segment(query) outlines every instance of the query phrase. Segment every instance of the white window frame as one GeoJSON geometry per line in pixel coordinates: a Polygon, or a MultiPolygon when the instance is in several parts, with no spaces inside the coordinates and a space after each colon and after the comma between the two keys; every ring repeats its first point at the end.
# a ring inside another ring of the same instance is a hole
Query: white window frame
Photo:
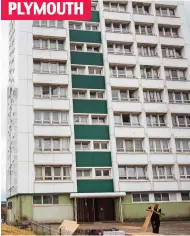
{"type": "Polygon", "coordinates": [[[126,34],[130,34],[131,32],[129,30],[129,22],[128,24],[124,23],[120,23],[116,22],[118,23],[110,22],[105,22],[106,32],[119,33],[126,34]],[[119,24],[119,27],[118,28],[114,28],[114,24],[119,24]],[[109,27],[107,26],[110,25],[109,27]]]}
{"type": "Polygon", "coordinates": [[[157,16],[172,17],[176,17],[175,13],[176,15],[176,13],[174,8],[170,8],[162,6],[160,7],[156,7],[156,14],[157,16]],[[170,15],[170,10],[174,10],[174,15],[170,15]],[[167,13],[166,15],[164,14],[163,13],[163,9],[166,9],[167,13]],[[159,10],[159,14],[158,12],[159,10]]]}
{"type": "Polygon", "coordinates": [[[138,52],[139,56],[149,57],[153,57],[158,56],[157,52],[156,51],[156,46],[150,46],[146,45],[148,46],[143,45],[139,45],[141,46],[138,46],[138,52]],[[146,49],[148,53],[147,54],[145,53],[146,51],[146,49]]]}
{"type": "Polygon", "coordinates": [[[132,195],[132,202],[135,203],[141,202],[145,202],[145,203],[150,201],[150,200],[149,195],[148,193],[133,193],[132,195]],[[136,194],[137,195],[138,194],[140,197],[140,201],[134,201],[134,196],[133,195],[136,194]],[[142,196],[143,194],[146,195],[148,195],[148,199],[149,199],[148,201],[143,201],[142,198],[143,200],[142,196]]]}
{"type": "Polygon", "coordinates": [[[84,75],[85,75],[85,66],[76,66],[72,65],[71,68],[71,74],[84,75]],[[72,70],[75,69],[75,71],[72,70]]]}
{"type": "Polygon", "coordinates": [[[176,147],[176,152],[190,152],[190,139],[175,139],[176,147]],[[189,149],[184,149],[184,145],[183,142],[187,142],[188,148],[189,149]],[[180,149],[177,148],[177,141],[180,145],[180,149]]]}
{"type": "Polygon", "coordinates": [[[65,27],[64,22],[65,21],[57,20],[34,20],[33,23],[33,27],[42,27],[57,28],[63,28],[65,27]],[[46,22],[46,24],[44,24],[43,26],[42,21],[46,21],[44,23],[46,22]],[[56,24],[52,24],[52,25],[50,24],[52,21],[56,24]],[[62,26],[59,24],[61,21],[62,25],[62,26]]]}
{"type": "Polygon", "coordinates": [[[174,68],[166,68],[165,70],[165,74],[169,74],[169,76],[166,75],[166,79],[169,80],[175,80],[173,81],[178,80],[184,81],[185,79],[186,81],[185,70],[174,68]],[[172,77],[172,71],[174,71],[175,70],[177,74],[177,77],[172,77]],[[180,75],[182,72],[184,76],[182,77],[180,77],[180,75]]]}
{"type": "Polygon", "coordinates": [[[83,52],[84,50],[84,44],[80,43],[70,43],[70,51],[76,51],[83,52]],[[81,47],[81,50],[80,50],[76,47],[81,47]],[[71,48],[74,47],[74,49],[71,48]]]}
{"type": "Polygon", "coordinates": [[[120,170],[119,173],[119,178],[120,182],[122,180],[134,181],[132,180],[147,180],[147,167],[143,165],[131,165],[126,166],[118,166],[118,171],[120,168],[124,168],[125,170],[125,176],[120,175],[120,170]],[[139,176],[138,168],[143,168],[144,176],[142,177],[139,176]],[[133,168],[135,173],[134,177],[131,178],[131,174],[130,173],[129,168],[133,168]]]}
{"type": "Polygon", "coordinates": [[[39,49],[42,50],[50,50],[55,51],[55,50],[59,51],[63,51],[64,49],[64,40],[62,39],[43,39],[39,38],[35,37],[37,38],[33,38],[33,48],[39,50],[39,49]],[[51,46],[51,41],[55,41],[55,49],[52,49],[51,46]],[[42,42],[43,41],[47,41],[47,48],[44,48],[42,42]],[[39,47],[36,47],[34,41],[37,40],[39,41],[39,47]],[[59,42],[62,41],[63,43],[63,47],[60,48],[59,46],[59,42]]]}
{"type": "Polygon", "coordinates": [[[150,127],[165,127],[166,125],[165,121],[165,117],[164,116],[166,115],[154,114],[146,114],[146,119],[147,119],[149,115],[150,119],[149,117],[150,121],[150,122],[149,124],[147,120],[147,126],[150,127]],[[164,122],[165,123],[161,123],[160,121],[160,117],[163,116],[164,122]],[[154,121],[153,117],[155,117],[156,115],[156,124],[154,121]]]}
{"type": "Polygon", "coordinates": [[[178,29],[177,28],[167,27],[162,27],[160,25],[158,31],[159,29],[159,35],[162,37],[171,37],[175,38],[179,37],[178,29]],[[177,33],[173,33],[175,32],[172,30],[177,29],[177,33]],[[165,31],[167,31],[168,28],[170,32],[169,34],[165,31]],[[162,32],[160,30],[161,28],[162,32]]]}
{"type": "Polygon", "coordinates": [[[92,0],[91,5],[91,11],[98,11],[98,2],[93,1],[95,2],[93,2],[92,0]]]}
{"type": "Polygon", "coordinates": [[[190,103],[190,96],[189,91],[185,92],[185,91],[182,92],[178,91],[180,92],[176,91],[168,91],[168,95],[171,94],[172,94],[173,99],[171,100],[169,96],[169,102],[172,103],[190,103]],[[175,97],[175,95],[176,93],[180,93],[180,97],[181,99],[180,100],[176,100],[175,97]],[[188,98],[188,100],[184,100],[183,95],[186,94],[187,94],[188,98]]]}
{"type": "Polygon", "coordinates": [[[187,168],[190,168],[190,165],[179,165],[179,167],[180,179],[190,179],[190,174],[187,173],[187,168]],[[180,168],[183,172],[183,174],[181,174],[180,168]]]}
{"type": "Polygon", "coordinates": [[[118,77],[125,78],[136,78],[134,74],[135,71],[134,70],[135,68],[134,67],[120,66],[110,66],[110,75],[111,77],[115,77],[120,78],[118,77]],[[127,71],[131,71],[133,75],[131,77],[131,73],[127,71]]]}
{"type": "Polygon", "coordinates": [[[77,178],[78,179],[92,179],[93,175],[92,177],[92,168],[77,168],[76,170],[77,178]],[[90,175],[89,176],[85,176],[85,171],[90,171],[90,175]],[[78,171],[81,171],[82,175],[83,176],[78,176],[78,172],[77,174],[78,171]]]}
{"type": "Polygon", "coordinates": [[[149,140],[150,152],[160,153],[158,152],[166,153],[171,152],[170,143],[170,139],[161,139],[157,138],[159,139],[154,139],[150,138],[149,140]],[[160,149],[159,150],[156,146],[156,142],[159,142],[160,149]],[[153,148],[151,148],[151,141],[153,145],[153,148]],[[167,144],[167,148],[165,148],[165,144],[167,144]],[[166,142],[164,145],[163,142],[166,142]]]}
{"type": "Polygon", "coordinates": [[[35,144],[35,153],[36,152],[45,152],[43,153],[49,152],[53,152],[51,153],[58,152],[68,152],[70,148],[70,145],[69,138],[55,138],[55,139],[50,137],[44,138],[39,137],[35,137],[35,143],[39,140],[40,140],[41,144],[41,148],[37,149],[35,144]],[[54,151],[53,148],[53,140],[57,140],[59,139],[60,141],[60,150],[58,151],[54,151]],[[50,140],[50,146],[47,151],[45,149],[44,140],[50,140]],[[63,145],[63,141],[66,141],[67,142],[67,146],[65,150],[65,147],[63,145]]]}
{"type": "Polygon", "coordinates": [[[100,90],[101,91],[91,90],[89,92],[89,98],[93,100],[96,100],[94,99],[99,100],[104,100],[105,98],[105,92],[100,90]],[[95,93],[95,97],[91,97],[91,93],[95,93]],[[98,95],[100,94],[104,96],[102,98],[100,97],[99,99],[98,95]]]}
{"type": "Polygon", "coordinates": [[[95,53],[100,53],[101,51],[101,45],[93,44],[86,44],[86,52],[95,53]],[[92,50],[88,50],[88,48],[92,48],[92,50]],[[98,51],[95,50],[95,48],[98,48],[98,51]]]}
{"type": "Polygon", "coordinates": [[[103,179],[101,178],[106,179],[111,178],[111,168],[95,168],[95,178],[99,179],[103,179]],[[109,175],[108,176],[104,176],[104,171],[108,171],[109,173],[109,175]],[[101,175],[102,176],[97,176],[96,173],[96,171],[100,171],[101,175]]]}
{"type": "Polygon", "coordinates": [[[134,113],[126,114],[122,114],[114,113],[114,125],[117,126],[136,126],[136,127],[140,126],[140,119],[139,114],[132,114],[134,113]],[[125,123],[123,120],[123,115],[128,115],[130,119],[130,122],[129,123],[125,123]],[[137,116],[138,122],[139,123],[133,123],[133,119],[132,118],[133,116],[137,116]],[[117,118],[118,116],[120,121],[118,122],[116,122],[116,116],[117,118]]]}
{"type": "Polygon", "coordinates": [[[44,125],[67,125],[68,123],[68,112],[66,111],[46,111],[50,113],[50,123],[48,124],[44,122],[44,111],[42,110],[35,110],[34,113],[34,124],[37,125],[35,124],[44,125]],[[53,120],[53,115],[54,113],[58,113],[58,123],[54,123],[53,120]],[[35,114],[38,112],[41,113],[41,118],[40,120],[36,120],[35,118],[35,114]],[[62,116],[63,114],[66,115],[66,119],[63,123],[62,119],[62,116]]]}
{"type": "Polygon", "coordinates": [[[34,85],[34,98],[42,98],[57,99],[65,99],[67,96],[67,87],[58,87],[57,85],[58,93],[58,95],[56,96],[52,95],[52,88],[55,88],[56,86],[48,86],[38,85],[34,85]],[[43,96],[43,88],[45,87],[49,87],[49,94],[45,96],[44,94],[43,96]],[[35,88],[38,88],[39,89],[38,93],[39,91],[39,94],[35,96],[35,88]],[[64,88],[64,94],[61,94],[61,90],[62,92],[64,88]]]}
{"type": "Polygon", "coordinates": [[[98,32],[100,29],[99,23],[85,22],[85,30],[88,31],[93,31],[98,32]],[[92,28],[94,27],[98,28],[96,30],[92,28]],[[87,28],[88,26],[88,30],[87,28]]]}
{"type": "Polygon", "coordinates": [[[33,73],[51,74],[65,74],[66,72],[66,64],[62,62],[61,63],[59,62],[50,62],[46,61],[48,62],[37,61],[33,61],[33,66],[36,63],[38,63],[40,67],[40,68],[39,72],[38,70],[35,70],[34,66],[33,69],[33,73]],[[56,67],[56,72],[52,72],[51,67],[53,65],[55,65],[56,63],[57,69],[56,67]],[[47,70],[44,70],[43,68],[43,64],[47,64],[47,70]],[[60,71],[60,66],[64,66],[64,71],[62,71],[62,68],[60,71]]]}
{"type": "Polygon", "coordinates": [[[136,102],[139,101],[138,92],[139,91],[133,90],[124,90],[114,89],[113,87],[112,92],[112,100],[115,101],[128,101],[132,102],[132,101],[136,102]],[[126,97],[122,97],[121,94],[123,92],[127,93],[126,94],[126,97]],[[117,93],[117,97],[113,96],[113,92],[116,92],[117,93]],[[130,93],[133,92],[134,97],[130,97],[130,93]]]}
{"type": "Polygon", "coordinates": [[[165,58],[169,58],[178,59],[183,58],[182,51],[184,49],[181,48],[177,49],[179,48],[170,47],[172,48],[167,47],[163,47],[161,48],[162,50],[162,57],[165,58]],[[166,51],[166,55],[163,55],[163,49],[167,50],[166,51]],[[177,55],[177,51],[180,50],[179,53],[180,51],[180,55],[177,55]],[[172,54],[174,55],[170,55],[170,51],[171,49],[173,53],[172,54]]]}
{"type": "Polygon", "coordinates": [[[154,193],[154,198],[156,202],[164,202],[162,201],[166,202],[169,202],[170,200],[170,194],[169,193],[154,193]],[[155,195],[157,194],[158,195],[159,194],[161,199],[160,201],[158,200],[156,200],[155,195]],[[163,195],[166,194],[168,195],[168,200],[163,200],[163,195]]]}
{"type": "Polygon", "coordinates": [[[152,171],[154,169],[156,170],[156,174],[155,176],[153,172],[153,179],[156,180],[163,180],[170,179],[168,180],[174,179],[173,168],[173,166],[171,165],[163,166],[159,165],[155,166],[157,165],[153,165],[152,167],[152,171]],[[159,170],[159,168],[164,168],[164,172],[163,175],[160,175],[159,170]],[[170,168],[171,169],[171,173],[173,174],[169,175],[168,176],[167,169],[167,168],[170,168]]]}
{"type": "Polygon", "coordinates": [[[190,127],[190,115],[189,116],[187,115],[173,114],[172,117],[172,123],[173,127],[190,127]],[[180,116],[184,118],[185,124],[183,125],[180,124],[179,119],[180,116]],[[177,125],[174,124],[174,120],[175,118],[175,122],[177,125]],[[187,121],[188,119],[189,121],[189,122],[187,121]]]}
{"type": "Polygon", "coordinates": [[[107,117],[104,115],[91,115],[91,124],[94,125],[98,125],[96,124],[100,125],[104,125],[107,124],[107,117]],[[99,121],[103,119],[105,121],[103,123],[99,121]],[[94,122],[93,119],[97,119],[97,122],[94,122]]]}
{"type": "Polygon", "coordinates": [[[98,150],[103,151],[109,151],[109,142],[107,141],[93,141],[93,150],[100,151],[98,150]],[[99,148],[95,148],[95,143],[97,145],[98,143],[99,148]],[[104,148],[103,147],[104,144],[106,144],[107,148],[106,149],[104,148]]]}
{"type": "Polygon", "coordinates": [[[144,144],[143,139],[125,139],[125,140],[123,139],[116,139],[116,146],[117,152],[135,153],[140,153],[144,152],[144,144]],[[131,150],[127,150],[127,148],[126,141],[128,141],[132,142],[132,148],[131,150]],[[136,149],[136,143],[134,142],[139,141],[141,142],[142,149],[141,147],[139,150],[138,146],[136,149]],[[119,144],[120,147],[118,147],[118,143],[120,142],[120,146],[119,144]]]}
{"type": "Polygon", "coordinates": [[[102,7],[104,7],[104,11],[108,11],[119,12],[127,12],[127,3],[116,3],[108,2],[104,2],[104,6],[102,7]],[[113,4],[117,5],[117,8],[116,6],[117,9],[113,8],[113,4]],[[124,5],[125,9],[124,11],[121,7],[121,5],[124,5]],[[105,4],[108,4],[108,8],[105,7],[105,4]]]}
{"type": "Polygon", "coordinates": [[[183,192],[182,191],[181,196],[182,201],[188,201],[189,203],[190,200],[190,192],[183,192]],[[188,200],[184,200],[182,197],[182,194],[186,194],[189,195],[189,196],[188,200]]]}
{"type": "Polygon", "coordinates": [[[136,24],[135,27],[135,31],[138,36],[138,34],[143,35],[152,36],[153,34],[153,25],[144,25],[136,24]],[[149,32],[148,31],[148,27],[151,27],[151,33],[149,32]],[[142,27],[145,27],[145,32],[142,32],[142,27]],[[138,32],[136,28],[138,27],[138,32]]]}
{"type": "Polygon", "coordinates": [[[89,119],[88,115],[74,115],[74,122],[76,124],[89,124],[89,119]],[[75,121],[75,120],[77,117],[78,121],[79,122],[75,121]],[[86,121],[86,122],[83,121],[85,117],[86,121]]]}
{"type": "Polygon", "coordinates": [[[108,54],[113,54],[111,53],[116,54],[122,54],[129,55],[133,55],[132,48],[132,44],[128,44],[116,43],[112,43],[108,42],[107,44],[108,54]],[[129,47],[129,52],[126,48],[125,50],[125,46],[129,47]],[[120,46],[121,48],[121,50],[118,50],[117,47],[120,46]]]}
{"type": "Polygon", "coordinates": [[[59,196],[57,195],[34,195],[33,198],[33,205],[57,205],[59,204],[59,196]],[[52,199],[52,203],[48,203],[48,204],[46,202],[46,204],[43,202],[43,198],[45,197],[48,197],[52,199]],[[40,197],[41,199],[41,203],[34,203],[34,197],[40,197]],[[54,203],[55,201],[54,202],[54,198],[55,196],[58,201],[58,203],[54,203]]]}
{"type": "Polygon", "coordinates": [[[73,90],[73,91],[72,95],[74,99],[86,99],[87,97],[87,90],[73,90]]]}
{"type": "Polygon", "coordinates": [[[78,151],[89,151],[91,146],[90,141],[75,141],[75,150],[78,151]],[[84,143],[86,147],[87,144],[89,146],[86,148],[83,147],[84,143]],[[80,145],[79,149],[78,147],[77,149],[76,145],[80,145]]]}
{"type": "Polygon", "coordinates": [[[137,3],[136,5],[135,2],[132,6],[133,10],[133,14],[139,14],[146,15],[150,15],[150,4],[149,6],[145,6],[143,3],[139,4],[137,3]],[[147,12],[145,9],[145,7],[149,7],[149,11],[147,12]],[[142,7],[142,13],[140,10],[139,12],[139,7],[142,7]]]}
{"type": "Polygon", "coordinates": [[[88,66],[88,75],[99,75],[97,76],[102,75],[103,75],[103,68],[101,67],[94,67],[88,66]],[[100,69],[100,73],[98,72],[100,69]],[[90,73],[92,72],[93,70],[93,73],[90,73]],[[90,71],[91,69],[91,72],[90,71]]]}
{"type": "Polygon", "coordinates": [[[148,90],[144,90],[146,91],[143,91],[144,98],[144,102],[153,103],[161,103],[163,102],[162,97],[162,91],[158,90],[160,91],[153,90],[155,91],[148,90]],[[151,95],[153,92],[154,98],[151,98],[151,95]],[[145,94],[146,92],[146,96],[145,94]],[[159,93],[159,97],[158,95],[159,93]]]}
{"type": "Polygon", "coordinates": [[[141,69],[141,78],[144,79],[144,78],[147,79],[160,79],[159,72],[159,68],[153,67],[143,67],[139,68],[141,69]],[[151,76],[149,76],[147,70],[151,70],[151,76]],[[143,75],[142,73],[143,70],[143,75]],[[157,74],[156,76],[154,75],[157,74]]]}
{"type": "Polygon", "coordinates": [[[83,23],[81,22],[76,22],[70,21],[69,24],[69,29],[72,30],[82,30],[83,28],[83,23]],[[80,28],[77,27],[80,25],[80,28]]]}

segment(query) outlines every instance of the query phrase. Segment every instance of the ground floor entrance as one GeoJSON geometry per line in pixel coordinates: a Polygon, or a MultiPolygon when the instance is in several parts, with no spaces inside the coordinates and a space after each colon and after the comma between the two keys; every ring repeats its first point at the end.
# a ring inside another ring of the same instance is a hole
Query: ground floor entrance
{"type": "Polygon", "coordinates": [[[77,199],[77,221],[80,222],[88,222],[107,221],[115,221],[115,203],[114,198],[81,198],[77,199]]]}

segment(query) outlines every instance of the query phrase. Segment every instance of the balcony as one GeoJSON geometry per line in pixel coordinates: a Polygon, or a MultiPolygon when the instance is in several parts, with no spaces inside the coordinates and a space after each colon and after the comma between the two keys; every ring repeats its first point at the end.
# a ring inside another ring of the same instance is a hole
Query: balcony
{"type": "Polygon", "coordinates": [[[140,65],[156,66],[159,66],[161,62],[160,59],[160,57],[158,56],[143,56],[139,55],[139,61],[140,65]]]}
{"type": "Polygon", "coordinates": [[[147,89],[152,88],[159,89],[163,89],[164,85],[164,81],[161,79],[153,79],[145,78],[145,79],[141,77],[141,79],[142,87],[147,89]]]}
{"type": "Polygon", "coordinates": [[[177,163],[180,165],[190,165],[190,153],[177,153],[176,155],[177,159],[177,163]]]}
{"type": "Polygon", "coordinates": [[[106,31],[106,40],[112,42],[110,41],[121,42],[128,42],[130,43],[134,41],[133,34],[129,33],[124,33],[114,32],[106,31]]]}
{"type": "Polygon", "coordinates": [[[189,191],[190,181],[190,179],[181,179],[180,182],[180,190],[183,191],[189,191]]]}
{"type": "Polygon", "coordinates": [[[171,136],[170,128],[168,127],[161,127],[155,126],[157,127],[151,127],[147,126],[147,133],[150,138],[152,137],[153,138],[170,138],[171,136]]]}
{"type": "Polygon", "coordinates": [[[181,22],[181,19],[178,17],[172,16],[174,17],[170,16],[157,16],[157,23],[163,25],[165,25],[167,22],[167,26],[168,25],[180,26],[181,22]]]}
{"type": "Polygon", "coordinates": [[[142,23],[146,23],[150,24],[150,23],[154,24],[154,16],[153,15],[145,14],[138,14],[134,13],[133,15],[134,19],[134,22],[142,23]]]}
{"type": "Polygon", "coordinates": [[[53,137],[53,136],[57,137],[61,137],[65,136],[66,137],[70,137],[71,135],[71,129],[69,125],[68,124],[64,125],[45,125],[35,124],[34,127],[34,131],[33,129],[34,136],[48,136],[53,137]]]}
{"type": "Polygon", "coordinates": [[[114,112],[141,112],[142,108],[142,104],[140,102],[136,101],[112,101],[112,108],[114,112]]]}
{"type": "Polygon", "coordinates": [[[190,127],[187,128],[183,127],[173,127],[172,132],[174,136],[174,137],[179,138],[190,138],[190,127]]]}
{"type": "Polygon", "coordinates": [[[164,153],[166,152],[160,153],[162,152],[158,153],[152,153],[151,151],[150,155],[150,159],[152,164],[156,164],[160,165],[159,164],[163,165],[174,164],[175,162],[175,156],[171,153],[164,153]]]}
{"type": "Polygon", "coordinates": [[[127,64],[128,66],[133,65],[133,67],[136,63],[136,57],[132,54],[113,54],[109,53],[108,56],[108,62],[112,64],[117,64],[119,62],[121,64],[127,64]]]}
{"type": "Polygon", "coordinates": [[[184,45],[184,39],[180,37],[171,37],[167,36],[169,37],[164,37],[160,36],[160,41],[161,45],[175,46],[179,46],[183,47],[184,45]]]}
{"type": "Polygon", "coordinates": [[[190,88],[190,80],[178,80],[178,78],[175,79],[174,77],[173,80],[169,80],[166,78],[167,79],[166,82],[167,88],[170,90],[175,90],[177,88],[179,90],[184,91],[182,90],[187,90],[187,88],[190,88]]]}
{"type": "Polygon", "coordinates": [[[59,99],[50,99],[46,98],[48,99],[33,99],[33,105],[34,109],[46,109],[53,110],[51,109],[56,110],[69,110],[70,108],[69,100],[65,99],[67,100],[59,99]]]}
{"type": "Polygon", "coordinates": [[[138,192],[139,190],[139,185],[142,190],[143,188],[143,191],[151,191],[151,183],[148,179],[146,180],[119,180],[119,191],[130,192],[138,192]]]}
{"type": "Polygon", "coordinates": [[[53,191],[53,192],[60,193],[66,192],[69,193],[74,191],[74,183],[72,181],[68,181],[64,182],[55,181],[49,182],[42,181],[38,182],[35,182],[34,185],[34,193],[41,193],[43,188],[43,193],[46,194],[44,193],[49,193],[53,191]]]}
{"type": "Polygon", "coordinates": [[[170,111],[171,113],[180,114],[180,113],[183,114],[185,110],[186,115],[187,114],[190,114],[190,103],[170,103],[170,111]]]}
{"type": "Polygon", "coordinates": [[[163,58],[163,63],[165,67],[176,67],[187,68],[188,66],[188,59],[184,58],[163,58]]]}
{"type": "Polygon", "coordinates": [[[34,164],[37,165],[43,164],[44,165],[72,165],[72,153],[66,152],[48,152],[43,152],[39,153],[34,153],[34,164]]]}
{"type": "Polygon", "coordinates": [[[147,113],[167,113],[168,107],[166,103],[146,103],[145,101],[144,106],[144,108],[147,113]]]}
{"type": "Polygon", "coordinates": [[[118,165],[139,165],[139,164],[143,165],[147,165],[148,163],[148,157],[146,153],[137,153],[133,152],[135,153],[117,153],[117,161],[118,165]]]}
{"type": "Polygon", "coordinates": [[[54,60],[67,61],[68,55],[66,50],[52,50],[46,49],[48,50],[44,49],[33,49],[33,58],[35,59],[39,59],[54,60]]]}
{"type": "Polygon", "coordinates": [[[55,84],[64,85],[68,85],[69,79],[69,78],[68,74],[55,74],[39,73],[33,73],[33,83],[44,84],[42,83],[49,84],[55,84]]]}
{"type": "Polygon", "coordinates": [[[144,138],[144,127],[140,126],[130,126],[124,125],[122,126],[115,126],[115,137],[124,138],[126,137],[127,134],[127,137],[136,138],[144,138]]]}
{"type": "Polygon", "coordinates": [[[67,34],[66,33],[66,29],[64,28],[58,28],[52,27],[54,28],[48,27],[50,28],[46,27],[33,27],[33,35],[38,36],[53,37],[64,38],[62,39],[66,38],[67,34]]]}
{"type": "Polygon", "coordinates": [[[179,189],[178,186],[178,184],[176,180],[174,179],[168,180],[162,179],[164,180],[154,180],[153,185],[154,183],[154,191],[167,191],[165,192],[171,191],[175,191],[179,189]]]}
{"type": "Polygon", "coordinates": [[[158,44],[158,37],[155,35],[148,35],[140,34],[136,34],[136,39],[137,43],[152,44],[158,44]]]}
{"type": "Polygon", "coordinates": [[[121,22],[122,21],[127,22],[125,21],[130,22],[131,20],[131,14],[127,12],[110,11],[109,11],[104,11],[104,18],[107,20],[117,21],[121,22]]]}
{"type": "Polygon", "coordinates": [[[114,87],[133,88],[137,88],[139,87],[139,83],[138,79],[128,78],[127,78],[111,77],[110,80],[111,86],[114,87]]]}

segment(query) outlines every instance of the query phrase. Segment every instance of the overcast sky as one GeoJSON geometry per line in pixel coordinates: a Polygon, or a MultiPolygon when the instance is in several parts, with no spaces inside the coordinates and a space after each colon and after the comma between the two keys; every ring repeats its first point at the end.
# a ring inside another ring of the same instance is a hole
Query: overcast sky
{"type": "MultiPolygon", "coordinates": [[[[8,49],[9,51],[8,42],[8,21],[1,21],[1,32],[0,36],[1,54],[0,52],[1,58],[1,66],[0,70],[1,86],[1,141],[0,145],[1,155],[1,196],[2,200],[5,200],[6,196],[5,192],[6,186],[6,100],[7,96],[6,93],[7,89],[8,73],[8,62],[9,64],[8,57],[8,49]]],[[[185,2],[186,16],[189,26],[189,32],[190,30],[190,0],[185,2]]]]}

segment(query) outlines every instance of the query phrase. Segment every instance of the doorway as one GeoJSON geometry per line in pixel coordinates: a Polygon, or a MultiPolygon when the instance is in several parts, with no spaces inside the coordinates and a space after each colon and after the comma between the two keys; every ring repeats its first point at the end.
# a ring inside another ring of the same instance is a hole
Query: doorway
{"type": "Polygon", "coordinates": [[[77,221],[80,222],[87,222],[106,221],[115,221],[115,203],[113,198],[87,198],[85,199],[77,199],[77,221]]]}

